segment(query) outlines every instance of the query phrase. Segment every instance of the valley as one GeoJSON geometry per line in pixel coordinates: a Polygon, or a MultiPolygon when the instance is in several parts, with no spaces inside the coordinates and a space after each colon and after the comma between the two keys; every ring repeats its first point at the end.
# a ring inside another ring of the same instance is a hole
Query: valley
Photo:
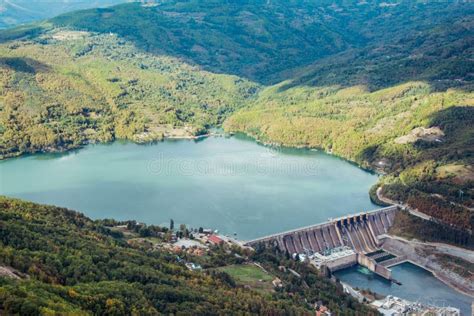
{"type": "MultiPolygon", "coordinates": [[[[417,256],[433,245],[474,250],[474,99],[473,90],[474,4],[467,2],[364,1],[360,2],[257,0],[234,1],[168,0],[132,2],[109,6],[123,1],[108,1],[100,7],[92,1],[63,3],[49,13],[37,2],[12,7],[13,0],[0,6],[0,28],[17,25],[0,31],[0,192],[3,196],[0,208],[0,270],[8,277],[0,279],[0,309],[20,313],[58,313],[138,314],[175,313],[186,310],[224,314],[250,311],[255,314],[300,314],[328,309],[337,314],[376,315],[375,307],[357,303],[337,278],[356,281],[390,295],[398,290],[362,278],[358,268],[334,274],[331,282],[322,270],[295,259],[292,248],[254,245],[255,250],[209,246],[203,261],[188,251],[179,261],[167,251],[149,249],[150,243],[173,244],[187,230],[167,228],[170,218],[187,228],[210,227],[240,240],[248,240],[391,204],[405,209],[389,220],[391,227],[371,240],[369,250],[340,239],[363,256],[380,250],[385,233],[414,247],[417,256]],[[136,289],[143,299],[135,304],[130,293],[136,289]],[[203,273],[194,271],[192,262],[206,267],[203,273]],[[14,197],[58,206],[48,206],[13,199],[14,197]],[[220,297],[229,294],[229,300],[212,297],[215,289],[220,297]],[[67,207],[84,213],[89,217],[60,208],[67,207]],[[33,234],[45,245],[33,243],[33,234]],[[96,248],[93,258],[84,254],[96,248]],[[72,273],[75,266],[84,276],[72,273]],[[86,6],[92,9],[69,12],[86,6]],[[122,260],[133,258],[128,266],[122,260]]],[[[473,274],[470,261],[428,250],[429,261],[420,265],[461,277],[461,284],[473,274]]],[[[408,282],[412,274],[423,280],[423,273],[406,266],[395,266],[408,282]]],[[[306,252],[295,239],[296,259],[306,252]]],[[[467,313],[469,299],[462,298],[462,313],[467,313]]],[[[406,295],[417,288],[410,285],[400,288],[406,295]]],[[[367,298],[378,298],[361,290],[367,298]]]]}

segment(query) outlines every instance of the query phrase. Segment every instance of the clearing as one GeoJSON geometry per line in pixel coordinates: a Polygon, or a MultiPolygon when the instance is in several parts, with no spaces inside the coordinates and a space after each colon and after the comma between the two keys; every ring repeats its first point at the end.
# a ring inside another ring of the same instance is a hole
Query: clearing
{"type": "Polygon", "coordinates": [[[219,270],[228,273],[235,281],[238,285],[247,286],[257,290],[265,291],[269,291],[273,290],[273,286],[272,282],[274,278],[273,276],[266,272],[261,268],[255,265],[251,264],[246,264],[242,265],[233,265],[219,268],[219,270]]]}

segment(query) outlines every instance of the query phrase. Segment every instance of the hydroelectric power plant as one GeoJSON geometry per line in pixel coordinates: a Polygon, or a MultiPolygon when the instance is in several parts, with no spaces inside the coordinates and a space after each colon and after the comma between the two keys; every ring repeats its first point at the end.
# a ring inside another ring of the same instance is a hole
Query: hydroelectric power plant
{"type": "Polygon", "coordinates": [[[381,249],[379,237],[387,233],[393,222],[398,209],[397,205],[333,219],[327,222],[267,236],[245,242],[249,246],[256,246],[260,244],[277,247],[282,251],[294,256],[298,255],[300,259],[309,261],[317,267],[326,266],[333,272],[357,264],[363,265],[375,273],[391,281],[391,271],[387,268],[405,259],[397,257],[381,249]]]}

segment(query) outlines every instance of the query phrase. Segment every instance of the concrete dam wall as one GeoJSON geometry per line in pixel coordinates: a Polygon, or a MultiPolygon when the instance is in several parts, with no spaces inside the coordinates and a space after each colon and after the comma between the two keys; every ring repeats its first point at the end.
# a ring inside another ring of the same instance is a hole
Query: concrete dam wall
{"type": "Polygon", "coordinates": [[[350,215],[331,220],[324,223],[301,228],[260,238],[246,242],[246,245],[254,246],[260,243],[277,246],[280,250],[285,251],[291,254],[297,253],[299,254],[321,252],[331,249],[343,246],[348,246],[358,253],[370,253],[379,249],[377,236],[387,233],[393,222],[395,213],[398,209],[395,205],[382,209],[350,215]]]}

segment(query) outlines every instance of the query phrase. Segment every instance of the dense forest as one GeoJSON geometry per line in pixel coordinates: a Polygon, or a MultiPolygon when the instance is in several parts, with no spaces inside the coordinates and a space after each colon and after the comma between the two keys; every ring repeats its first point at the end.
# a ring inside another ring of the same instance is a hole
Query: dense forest
{"type": "MultiPolygon", "coordinates": [[[[70,210],[0,197],[0,267],[13,271],[14,277],[0,277],[0,312],[7,314],[36,315],[88,315],[93,314],[116,315],[154,315],[158,314],[203,315],[260,314],[275,315],[314,315],[314,303],[325,304],[336,314],[353,315],[375,315],[374,311],[343,294],[341,287],[318,275],[315,269],[285,258],[282,254],[263,249],[254,253],[237,248],[216,247],[204,257],[196,258],[187,254],[185,259],[205,261],[205,271],[189,271],[171,251],[151,249],[142,243],[130,243],[130,237],[111,229],[116,222],[112,220],[93,221],[79,213],[70,210]],[[215,269],[221,266],[241,263],[247,255],[251,257],[246,260],[256,260],[284,281],[285,287],[274,291],[260,292],[240,286],[226,273],[215,269]],[[301,274],[301,279],[289,274],[285,274],[277,269],[282,265],[290,267],[301,274]]],[[[147,226],[141,225],[142,232],[147,226]]],[[[150,229],[156,231],[157,227],[150,229]]]]}
{"type": "Polygon", "coordinates": [[[468,16],[474,12],[473,5],[462,3],[452,3],[448,5],[443,3],[402,1],[393,6],[380,1],[369,1],[362,3],[347,1],[339,4],[333,1],[279,0],[266,1],[262,0],[229,1],[215,0],[210,1],[194,0],[188,1],[176,0],[158,1],[156,6],[141,6],[137,4],[123,4],[111,8],[91,10],[62,15],[49,21],[56,27],[66,27],[100,33],[111,32],[131,41],[139,48],[155,54],[174,56],[213,72],[231,74],[265,84],[276,83],[293,77],[292,73],[300,67],[308,65],[322,58],[343,52],[374,45],[385,46],[394,38],[399,38],[401,34],[417,34],[421,32],[433,32],[443,24],[465,19],[470,23],[468,16]]]}
{"type": "Polygon", "coordinates": [[[466,248],[474,249],[474,236],[465,230],[456,227],[452,225],[448,225],[438,220],[431,220],[427,225],[426,221],[417,217],[409,215],[405,210],[397,213],[394,224],[390,229],[390,233],[396,235],[408,238],[415,238],[422,241],[446,243],[456,245],[460,245],[466,248]]]}
{"type": "Polygon", "coordinates": [[[0,47],[0,84],[2,88],[0,120],[0,156],[7,157],[29,152],[76,148],[89,142],[106,142],[117,138],[130,139],[139,142],[159,140],[166,136],[191,136],[205,133],[208,127],[220,124],[231,112],[240,107],[259,90],[259,85],[234,76],[210,73],[186,64],[175,58],[142,53],[129,43],[111,34],[94,35],[87,33],[58,30],[43,35],[33,43],[8,43],[0,47]]]}
{"type": "Polygon", "coordinates": [[[142,142],[159,140],[165,137],[187,137],[205,134],[210,127],[222,125],[229,132],[243,132],[266,144],[320,148],[384,174],[379,184],[385,197],[408,205],[432,216],[442,224],[472,233],[474,226],[473,200],[474,174],[474,105],[473,90],[474,4],[467,2],[449,2],[375,1],[357,2],[259,0],[237,1],[168,0],[146,5],[134,3],[64,14],[53,19],[0,32],[0,159],[33,152],[63,150],[79,147],[91,142],[106,142],[122,138],[142,142]]]}

